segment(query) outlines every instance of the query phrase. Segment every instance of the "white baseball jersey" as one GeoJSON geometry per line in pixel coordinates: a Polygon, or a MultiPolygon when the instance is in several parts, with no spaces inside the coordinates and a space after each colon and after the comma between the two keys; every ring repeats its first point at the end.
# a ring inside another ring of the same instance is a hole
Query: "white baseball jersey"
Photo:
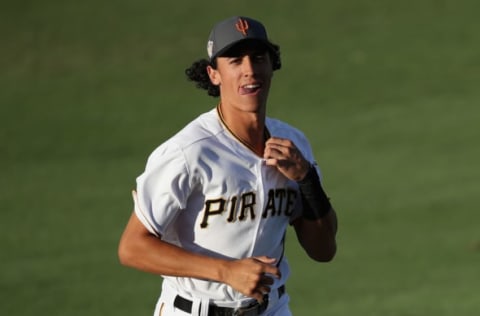
{"type": "MultiPolygon", "coordinates": [[[[277,259],[282,278],[273,285],[272,289],[284,284],[289,274],[289,267],[284,254],[284,238],[287,225],[301,213],[301,201],[296,182],[289,180],[274,167],[266,165],[264,159],[258,156],[231,134],[224,125],[215,108],[195,119],[178,133],[158,147],[149,157],[144,173],[137,178],[137,198],[135,202],[135,214],[149,231],[166,241],[193,252],[215,257],[237,259],[263,255],[277,259]]],[[[164,282],[169,282],[182,296],[208,298],[215,303],[251,300],[224,283],[191,278],[164,276],[164,282]]],[[[306,137],[298,130],[281,121],[266,118],[266,127],[271,135],[292,140],[307,160],[313,162],[313,155],[306,137]]]]}

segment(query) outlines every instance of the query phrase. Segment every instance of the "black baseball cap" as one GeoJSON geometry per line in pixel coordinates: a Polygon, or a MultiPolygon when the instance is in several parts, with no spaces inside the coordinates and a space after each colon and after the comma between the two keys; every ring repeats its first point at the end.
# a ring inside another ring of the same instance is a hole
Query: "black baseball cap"
{"type": "Polygon", "coordinates": [[[269,41],[265,27],[262,23],[252,18],[241,16],[234,16],[218,23],[214,26],[209,36],[207,46],[207,53],[210,61],[213,61],[217,57],[224,53],[233,46],[243,41],[250,40],[255,40],[263,43],[266,47],[268,49],[276,55],[278,54],[278,49],[269,41]]]}

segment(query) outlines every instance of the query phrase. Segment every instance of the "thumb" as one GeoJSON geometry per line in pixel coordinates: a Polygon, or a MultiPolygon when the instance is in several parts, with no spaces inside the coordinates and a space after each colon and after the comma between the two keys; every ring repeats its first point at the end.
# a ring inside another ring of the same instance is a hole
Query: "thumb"
{"type": "Polygon", "coordinates": [[[275,258],[271,258],[266,256],[257,256],[259,257],[255,257],[253,258],[263,263],[268,264],[273,264],[277,261],[276,260],[275,258]]]}

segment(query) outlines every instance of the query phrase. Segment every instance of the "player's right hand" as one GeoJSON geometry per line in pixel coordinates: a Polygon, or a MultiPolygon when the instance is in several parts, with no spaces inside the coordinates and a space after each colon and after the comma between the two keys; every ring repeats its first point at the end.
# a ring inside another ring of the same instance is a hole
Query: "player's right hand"
{"type": "Polygon", "coordinates": [[[247,296],[254,298],[261,303],[263,299],[263,295],[270,292],[270,287],[274,282],[274,278],[279,278],[281,277],[279,269],[275,265],[277,259],[264,256],[260,256],[230,261],[227,263],[223,278],[225,283],[229,285],[236,290],[247,296]]]}

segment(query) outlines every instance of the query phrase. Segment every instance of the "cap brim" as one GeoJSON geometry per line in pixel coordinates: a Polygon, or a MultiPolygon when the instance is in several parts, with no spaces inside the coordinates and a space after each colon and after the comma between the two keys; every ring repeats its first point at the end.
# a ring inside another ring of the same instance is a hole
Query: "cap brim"
{"type": "Polygon", "coordinates": [[[267,40],[263,39],[253,38],[247,38],[240,40],[230,44],[223,48],[210,58],[212,60],[216,58],[217,57],[230,57],[234,56],[235,48],[239,46],[240,45],[245,45],[251,42],[252,46],[260,47],[263,46],[265,49],[270,51],[274,53],[275,49],[274,45],[267,40]]]}

